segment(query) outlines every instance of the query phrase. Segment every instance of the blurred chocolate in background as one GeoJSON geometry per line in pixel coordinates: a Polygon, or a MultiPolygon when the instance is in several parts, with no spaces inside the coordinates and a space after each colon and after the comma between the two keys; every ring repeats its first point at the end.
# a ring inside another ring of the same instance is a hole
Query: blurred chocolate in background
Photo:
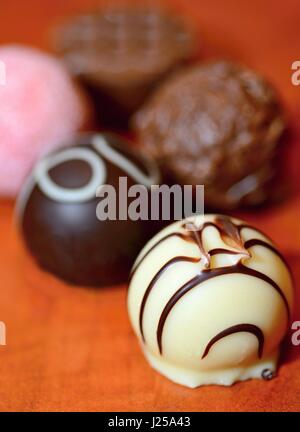
{"type": "Polygon", "coordinates": [[[128,7],[109,7],[96,11],[75,16],[64,22],[58,27],[55,36],[55,49],[64,60],[72,74],[83,83],[94,101],[99,123],[107,127],[121,129],[127,128],[129,118],[143,103],[154,88],[170,73],[183,64],[187,63],[196,55],[197,47],[194,31],[180,17],[155,6],[149,6],[144,5],[128,7]]]}

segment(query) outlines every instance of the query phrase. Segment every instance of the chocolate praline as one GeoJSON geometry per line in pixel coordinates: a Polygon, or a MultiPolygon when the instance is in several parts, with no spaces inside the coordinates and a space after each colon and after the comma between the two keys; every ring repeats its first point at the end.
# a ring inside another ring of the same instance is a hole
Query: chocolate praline
{"type": "Polygon", "coordinates": [[[107,126],[120,127],[126,127],[130,115],[141,105],[157,83],[163,79],[166,74],[195,55],[195,39],[193,34],[183,22],[181,18],[156,8],[129,7],[125,8],[110,8],[77,16],[66,22],[57,30],[56,43],[56,48],[73,75],[79,78],[90,93],[96,105],[99,121],[107,126]]]}
{"type": "Polygon", "coordinates": [[[224,61],[214,61],[187,68],[169,79],[157,90],[146,104],[135,116],[133,123],[141,144],[157,161],[170,180],[176,183],[196,185],[201,184],[205,185],[205,202],[207,207],[215,209],[230,209],[244,205],[258,205],[275,198],[278,191],[273,184],[279,165],[278,160],[282,150],[281,139],[285,126],[284,116],[274,88],[256,72],[238,64],[224,61]]]}
{"type": "Polygon", "coordinates": [[[115,186],[117,199],[118,197],[119,177],[127,177],[128,188],[135,184],[143,183],[149,190],[151,183],[159,183],[159,174],[154,163],[130,148],[125,141],[113,134],[97,134],[78,137],[73,146],[65,148],[43,159],[37,164],[23,189],[17,204],[17,213],[21,231],[27,247],[37,262],[43,269],[72,284],[91,286],[98,286],[116,284],[125,281],[133,261],[145,242],[155,231],[156,227],[150,221],[116,220],[98,220],[96,213],[100,198],[96,197],[96,190],[104,184],[115,186]]]}
{"type": "Polygon", "coordinates": [[[146,244],[133,266],[128,291],[128,311],[133,328],[142,346],[145,356],[153,367],[171,380],[189,387],[195,387],[209,384],[228,385],[253,378],[272,379],[276,374],[280,343],[288,330],[294,302],[293,280],[288,266],[283,256],[270,239],[258,229],[238,219],[218,214],[208,214],[179,221],[165,228],[146,244]]]}

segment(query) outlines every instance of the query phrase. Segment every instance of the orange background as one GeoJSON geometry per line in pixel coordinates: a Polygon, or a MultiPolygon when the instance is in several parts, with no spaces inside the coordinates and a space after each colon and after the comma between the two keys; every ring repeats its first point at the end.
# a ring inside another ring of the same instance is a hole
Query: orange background
{"type": "MultiPolygon", "coordinates": [[[[300,347],[293,347],[288,337],[278,377],[270,382],[252,381],[237,384],[229,388],[212,386],[191,390],[172,383],[152,370],[145,361],[130,327],[125,307],[125,287],[97,290],[74,289],[39,271],[24,252],[13,224],[13,203],[0,200],[0,320],[5,322],[7,327],[7,346],[0,346],[0,410],[156,410],[160,411],[251,410],[300,410],[300,347]]],[[[298,0],[204,0],[176,0],[167,2],[190,17],[201,33],[202,58],[221,56],[242,61],[264,73],[277,87],[285,104],[291,125],[290,151],[288,160],[291,195],[286,201],[278,206],[256,212],[238,212],[242,217],[258,226],[275,240],[287,258],[294,272],[296,284],[300,282],[300,171],[300,130],[299,123],[300,101],[300,87],[291,85],[291,62],[300,59],[300,9],[298,0]]],[[[49,49],[49,29],[62,18],[74,12],[111,1],[71,0],[1,0],[0,25],[0,43],[21,42],[49,49]]],[[[293,319],[300,320],[300,306],[293,319]]]]}

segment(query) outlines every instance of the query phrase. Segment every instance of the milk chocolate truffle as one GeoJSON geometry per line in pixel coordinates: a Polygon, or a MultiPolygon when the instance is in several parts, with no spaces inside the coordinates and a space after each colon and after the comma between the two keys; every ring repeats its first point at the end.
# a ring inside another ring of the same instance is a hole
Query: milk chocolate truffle
{"type": "Polygon", "coordinates": [[[270,186],[276,172],[276,159],[279,141],[284,129],[284,122],[274,89],[258,73],[237,64],[223,61],[216,61],[187,68],[174,76],[158,89],[143,109],[137,113],[133,123],[141,144],[158,162],[172,182],[184,184],[205,184],[205,203],[209,208],[220,209],[228,209],[244,205],[258,205],[269,199],[274,191],[270,186]]]}
{"type": "Polygon", "coordinates": [[[188,60],[194,52],[194,37],[179,18],[157,9],[148,9],[129,7],[124,9],[116,8],[110,8],[97,12],[78,16],[67,22],[57,32],[57,49],[71,71],[75,76],[79,77],[89,90],[95,101],[99,116],[99,121],[113,127],[123,127],[127,125],[128,117],[140,106],[154,86],[169,72],[182,63],[188,60]]]}
{"type": "Polygon", "coordinates": [[[293,301],[293,292],[291,276],[285,261],[270,239],[255,228],[239,220],[220,215],[207,215],[203,218],[199,216],[174,223],[157,234],[142,250],[133,267],[128,294],[128,309],[132,325],[148,360],[153,367],[171,380],[189,387],[195,387],[208,384],[230,385],[235,382],[255,378],[269,379],[275,375],[279,346],[287,330],[293,301]]]}
{"type": "Polygon", "coordinates": [[[154,232],[150,221],[132,220],[125,215],[121,221],[117,212],[117,218],[99,216],[98,207],[106,197],[108,206],[118,205],[119,193],[126,194],[127,190],[123,192],[119,188],[119,178],[126,179],[128,188],[136,184],[145,185],[148,191],[152,183],[156,183],[160,180],[156,165],[150,160],[130,149],[127,144],[117,136],[109,134],[83,135],[77,139],[74,146],[67,147],[41,160],[36,166],[24,187],[17,204],[17,213],[25,243],[37,262],[43,269],[72,284],[91,286],[111,285],[127,280],[129,272],[134,260],[141,249],[154,232]],[[102,194],[104,185],[115,188],[115,195],[102,194]]]}

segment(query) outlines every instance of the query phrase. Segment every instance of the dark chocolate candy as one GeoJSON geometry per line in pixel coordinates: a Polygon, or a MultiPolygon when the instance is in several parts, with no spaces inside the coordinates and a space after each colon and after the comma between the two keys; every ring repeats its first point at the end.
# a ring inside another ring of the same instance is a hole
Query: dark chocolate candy
{"type": "Polygon", "coordinates": [[[26,245],[42,268],[71,283],[89,286],[99,286],[124,282],[135,257],[144,244],[153,234],[156,228],[150,221],[114,220],[100,221],[96,215],[96,209],[101,199],[95,195],[99,186],[106,184],[115,186],[118,200],[119,177],[127,177],[128,188],[135,184],[143,184],[149,189],[151,184],[159,183],[159,174],[155,165],[149,160],[135,151],[131,150],[119,137],[111,134],[98,135],[85,135],[77,139],[75,146],[65,148],[45,158],[38,163],[19,197],[17,207],[21,228],[26,245]]]}
{"type": "Polygon", "coordinates": [[[279,190],[282,186],[275,188],[274,180],[282,159],[278,162],[281,139],[285,123],[277,95],[272,86],[261,77],[258,73],[238,64],[222,61],[215,61],[186,68],[165,82],[152,96],[142,109],[135,115],[133,123],[142,145],[157,161],[168,176],[168,181],[183,184],[205,184],[205,200],[206,208],[221,209],[229,209],[241,206],[259,205],[269,200],[277,199],[279,190]]]}
{"type": "Polygon", "coordinates": [[[122,9],[113,8],[75,17],[63,25],[57,33],[57,50],[63,58],[73,75],[80,78],[92,96],[96,105],[99,121],[109,126],[117,127],[126,127],[129,116],[142,104],[154,85],[175,67],[189,59],[194,53],[194,37],[178,17],[168,14],[156,9],[132,8],[122,9]]]}

